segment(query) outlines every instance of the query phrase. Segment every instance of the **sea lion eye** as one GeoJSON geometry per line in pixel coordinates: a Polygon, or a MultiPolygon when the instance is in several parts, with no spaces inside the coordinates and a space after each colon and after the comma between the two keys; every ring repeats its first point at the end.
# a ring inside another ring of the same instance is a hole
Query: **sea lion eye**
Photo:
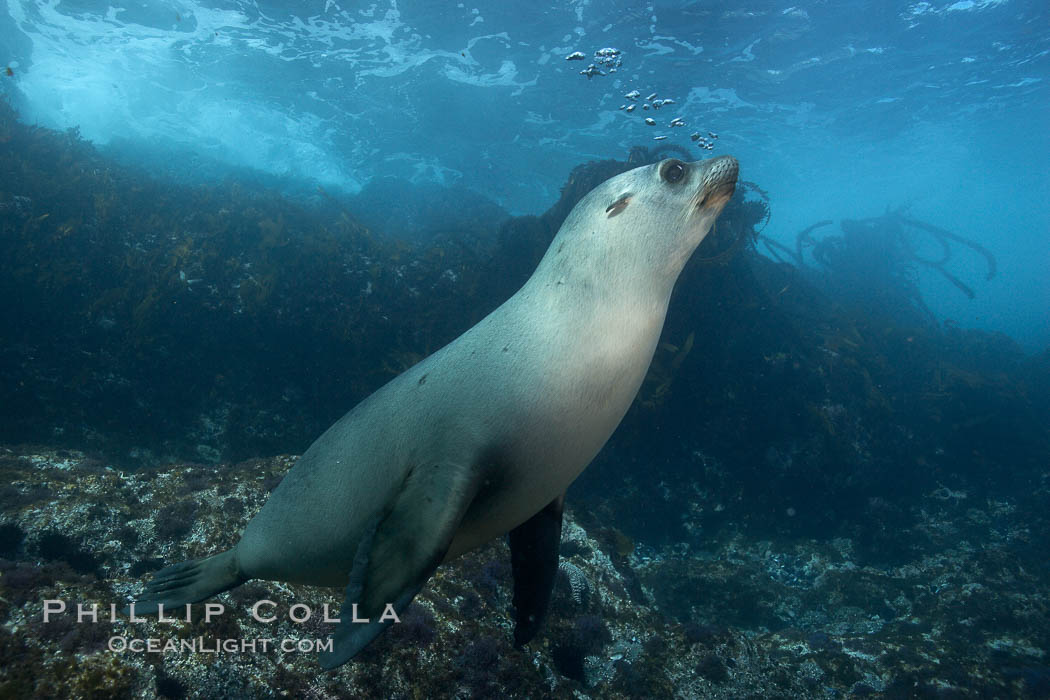
{"type": "Polygon", "coordinates": [[[686,165],[680,161],[675,159],[671,159],[664,163],[661,168],[660,175],[667,183],[675,184],[681,181],[684,177],[686,173],[686,165]]]}

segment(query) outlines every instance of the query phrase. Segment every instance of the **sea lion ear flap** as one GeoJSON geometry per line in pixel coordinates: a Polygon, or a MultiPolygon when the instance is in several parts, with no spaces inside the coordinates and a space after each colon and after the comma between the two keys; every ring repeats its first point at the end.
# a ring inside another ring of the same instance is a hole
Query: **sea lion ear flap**
{"type": "Polygon", "coordinates": [[[633,195],[633,193],[625,193],[618,198],[615,202],[608,206],[606,210],[607,218],[612,218],[623,212],[630,203],[633,195]]]}
{"type": "Polygon", "coordinates": [[[508,536],[510,546],[514,584],[513,602],[516,620],[514,635],[515,646],[520,647],[532,639],[540,628],[547,610],[558,568],[559,548],[562,524],[564,493],[527,521],[510,532],[508,536]]]}
{"type": "Polygon", "coordinates": [[[461,521],[476,493],[477,485],[469,478],[467,469],[448,464],[431,464],[413,469],[405,480],[400,491],[392,500],[392,506],[379,516],[357,545],[337,628],[332,635],[332,650],[320,653],[320,663],[326,669],[332,669],[350,660],[391,624],[395,623],[444,558],[461,521]]]}

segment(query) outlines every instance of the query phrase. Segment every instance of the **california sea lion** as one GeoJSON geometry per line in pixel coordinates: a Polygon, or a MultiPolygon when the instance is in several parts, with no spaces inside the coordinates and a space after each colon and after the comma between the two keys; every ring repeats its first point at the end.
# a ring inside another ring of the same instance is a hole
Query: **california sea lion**
{"type": "Polygon", "coordinates": [[[657,345],[672,289],[683,267],[733,193],[738,173],[737,160],[726,156],[692,163],[671,159],[622,173],[594,189],[571,211],[533,275],[517,293],[462,336],[389,382],[346,414],[311,445],[251,521],[233,550],[159,570],[135,607],[139,614],[199,601],[255,578],[346,588],[332,652],[322,653],[321,664],[329,669],[350,660],[389,624],[378,620],[389,602],[400,613],[442,563],[509,531],[515,584],[516,642],[521,645],[535,635],[548,603],[557,565],[563,493],[609,438],[635,397],[657,345]],[[351,623],[351,605],[371,623],[351,623]]]}

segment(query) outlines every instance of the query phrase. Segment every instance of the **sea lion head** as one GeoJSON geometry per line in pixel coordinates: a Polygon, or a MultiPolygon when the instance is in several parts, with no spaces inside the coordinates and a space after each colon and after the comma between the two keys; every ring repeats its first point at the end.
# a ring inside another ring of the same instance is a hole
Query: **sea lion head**
{"type": "Polygon", "coordinates": [[[577,205],[565,222],[552,246],[552,252],[564,247],[578,265],[585,262],[624,283],[634,279],[642,283],[649,280],[662,288],[666,282],[673,284],[688,258],[702,241],[734,192],[739,168],[737,160],[729,155],[693,162],[670,159],[631,170],[614,177],[598,186],[577,205]]]}

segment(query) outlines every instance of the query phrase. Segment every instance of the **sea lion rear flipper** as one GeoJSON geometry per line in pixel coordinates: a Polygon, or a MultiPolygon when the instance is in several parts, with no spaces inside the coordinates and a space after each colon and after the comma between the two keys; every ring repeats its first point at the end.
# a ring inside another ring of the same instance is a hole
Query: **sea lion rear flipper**
{"type": "Polygon", "coordinates": [[[169,610],[184,605],[201,601],[242,584],[247,580],[240,572],[233,549],[202,559],[187,561],[169,566],[157,572],[134,604],[134,614],[139,615],[157,614],[159,604],[169,610]]]}
{"type": "Polygon", "coordinates": [[[394,501],[358,545],[340,613],[340,622],[332,636],[333,650],[320,653],[320,664],[328,670],[348,661],[383,631],[393,620],[382,619],[388,603],[399,616],[442,561],[477,488],[470,478],[468,469],[447,463],[415,468],[411,471],[394,501]],[[352,622],[356,614],[357,619],[368,618],[369,622],[352,622]]]}
{"type": "Polygon", "coordinates": [[[513,604],[515,608],[516,620],[514,635],[515,645],[521,647],[533,638],[543,621],[550,599],[557,571],[564,499],[564,493],[550,503],[526,522],[511,531],[508,536],[510,546],[514,586],[513,604]]]}

